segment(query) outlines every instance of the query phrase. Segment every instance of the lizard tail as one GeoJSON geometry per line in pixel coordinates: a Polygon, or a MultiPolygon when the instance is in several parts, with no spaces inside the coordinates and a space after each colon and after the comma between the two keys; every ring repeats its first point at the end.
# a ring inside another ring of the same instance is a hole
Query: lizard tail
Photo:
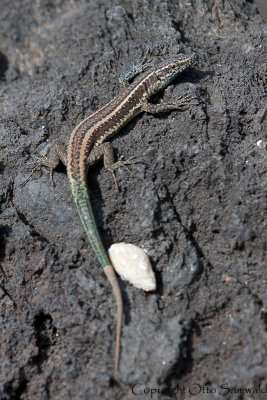
{"type": "Polygon", "coordinates": [[[121,333],[122,329],[123,317],[123,304],[121,292],[116,275],[114,269],[112,265],[109,265],[104,268],[104,271],[112,287],[113,292],[116,299],[117,307],[117,316],[116,335],[115,356],[114,375],[114,379],[117,380],[118,378],[119,369],[120,349],[121,333]]]}
{"type": "Polygon", "coordinates": [[[88,189],[85,184],[83,184],[76,180],[71,179],[70,183],[73,196],[79,215],[92,247],[100,263],[104,269],[104,271],[111,285],[113,293],[116,299],[117,307],[117,315],[116,338],[115,355],[114,378],[118,378],[120,350],[120,342],[123,318],[123,304],[121,292],[115,272],[104,247],[97,228],[91,204],[89,198],[88,189]]]}
{"type": "Polygon", "coordinates": [[[104,267],[110,264],[110,260],[104,247],[99,233],[96,224],[92,208],[89,198],[88,189],[86,185],[82,183],[77,180],[72,179],[70,182],[73,197],[82,223],[89,239],[89,241],[102,267],[104,267]]]}

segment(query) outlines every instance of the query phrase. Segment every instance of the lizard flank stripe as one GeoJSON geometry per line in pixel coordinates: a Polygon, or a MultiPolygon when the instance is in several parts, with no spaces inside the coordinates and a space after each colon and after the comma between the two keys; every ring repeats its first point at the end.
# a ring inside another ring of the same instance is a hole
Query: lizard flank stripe
{"type": "Polygon", "coordinates": [[[87,172],[86,161],[92,147],[101,143],[108,138],[112,136],[125,124],[137,114],[137,110],[141,107],[142,96],[147,83],[154,74],[154,70],[152,72],[146,75],[138,84],[134,83],[123,93],[117,97],[112,101],[89,117],[83,120],[74,130],[69,138],[68,153],[68,159],[70,159],[68,174],[73,178],[80,178],[81,173],[84,180],[87,172]],[[82,146],[84,146],[84,151],[81,151],[82,146]]]}

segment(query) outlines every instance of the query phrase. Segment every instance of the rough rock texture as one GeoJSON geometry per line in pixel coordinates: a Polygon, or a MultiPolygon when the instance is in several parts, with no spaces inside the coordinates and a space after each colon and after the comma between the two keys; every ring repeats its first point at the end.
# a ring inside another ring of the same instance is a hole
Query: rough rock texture
{"type": "Polygon", "coordinates": [[[267,376],[266,256],[267,139],[264,135],[266,112],[263,89],[266,73],[263,24],[251,0],[126,0],[122,1],[71,0],[0,0],[0,90],[1,106],[0,129],[1,141],[0,170],[1,176],[0,199],[1,344],[0,399],[5,400],[177,398],[215,399],[251,399],[264,394],[245,395],[244,390],[264,390],[267,376]],[[141,61],[147,49],[153,63],[181,52],[188,54],[195,52],[199,55],[199,63],[158,96],[155,101],[174,102],[177,97],[186,93],[196,96],[198,103],[182,113],[176,111],[156,116],[144,114],[129,123],[113,141],[117,156],[134,157],[143,162],[130,167],[133,175],[122,169],[117,174],[120,191],[116,191],[112,178],[100,165],[91,169],[88,181],[99,228],[106,246],[121,241],[137,244],[148,250],[156,273],[158,286],[156,293],[148,294],[121,282],[125,306],[125,322],[123,330],[119,383],[112,381],[116,307],[110,288],[87,241],[71,198],[64,166],[59,167],[54,174],[55,187],[51,186],[46,168],[34,173],[26,184],[22,185],[38,156],[49,153],[49,144],[57,137],[65,142],[73,127],[85,117],[102,106],[120,92],[119,78],[141,61]]]}

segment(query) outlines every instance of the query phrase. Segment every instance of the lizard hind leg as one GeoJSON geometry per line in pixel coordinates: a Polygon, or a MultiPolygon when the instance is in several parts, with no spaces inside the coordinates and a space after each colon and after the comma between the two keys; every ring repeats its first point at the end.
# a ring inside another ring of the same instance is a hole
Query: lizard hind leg
{"type": "Polygon", "coordinates": [[[123,160],[124,157],[122,155],[116,163],[114,160],[114,153],[113,148],[110,142],[105,142],[93,148],[88,158],[88,165],[90,166],[94,164],[102,158],[103,158],[105,168],[112,174],[117,191],[118,187],[115,171],[116,170],[122,167],[126,168],[129,173],[132,173],[127,166],[133,164],[142,162],[138,160],[132,160],[132,156],[129,160],[123,160]]]}
{"type": "Polygon", "coordinates": [[[53,176],[53,172],[60,162],[61,161],[65,166],[67,162],[66,150],[65,146],[60,142],[58,141],[54,141],[51,145],[50,149],[50,153],[49,157],[44,156],[40,157],[38,157],[34,155],[34,157],[37,161],[37,165],[35,165],[28,177],[22,182],[20,186],[24,185],[29,181],[30,177],[34,174],[36,170],[40,169],[40,167],[44,166],[49,168],[50,180],[53,185],[54,185],[53,176]]]}
{"type": "Polygon", "coordinates": [[[61,142],[57,141],[56,141],[51,145],[50,152],[50,156],[48,162],[49,162],[47,166],[49,167],[50,179],[51,183],[54,185],[53,177],[53,173],[55,169],[59,164],[61,161],[66,167],[67,163],[67,155],[66,148],[61,142]]]}

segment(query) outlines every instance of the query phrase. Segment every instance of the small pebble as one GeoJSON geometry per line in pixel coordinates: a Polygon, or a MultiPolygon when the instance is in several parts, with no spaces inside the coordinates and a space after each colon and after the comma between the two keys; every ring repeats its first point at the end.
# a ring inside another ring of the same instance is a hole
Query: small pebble
{"type": "Polygon", "coordinates": [[[260,139],[261,140],[259,140],[256,142],[257,146],[261,148],[265,148],[267,143],[267,142],[264,142],[264,141],[260,139]]]}
{"type": "Polygon", "coordinates": [[[111,245],[108,251],[110,258],[115,270],[121,278],[129,282],[135,286],[135,287],[143,289],[145,291],[152,291],[156,289],[156,281],[155,277],[149,258],[144,250],[135,245],[122,242],[111,245]]]}

